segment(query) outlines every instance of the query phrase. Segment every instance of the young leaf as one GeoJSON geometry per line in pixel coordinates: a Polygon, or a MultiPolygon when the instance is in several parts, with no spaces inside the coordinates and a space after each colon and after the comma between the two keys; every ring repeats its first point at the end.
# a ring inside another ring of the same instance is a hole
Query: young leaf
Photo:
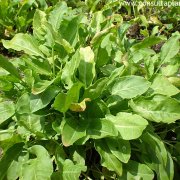
{"type": "Polygon", "coordinates": [[[180,111],[179,113],[180,106],[179,102],[174,99],[165,96],[159,95],[157,95],[151,98],[144,98],[142,97],[136,100],[131,100],[129,104],[133,110],[133,111],[137,113],[143,117],[151,121],[157,122],[170,123],[171,123],[179,119],[180,117],[180,111]]]}
{"type": "Polygon", "coordinates": [[[8,41],[9,40],[2,40],[3,46],[8,49],[13,49],[17,51],[23,51],[27,54],[31,55],[44,57],[43,53],[39,50],[38,45],[38,44],[35,38],[32,38],[34,37],[28,34],[19,33],[14,36],[12,40],[8,41]]]}
{"type": "Polygon", "coordinates": [[[81,58],[80,63],[78,68],[79,74],[79,78],[85,85],[87,87],[91,84],[95,76],[95,66],[94,57],[94,53],[90,47],[91,46],[89,46],[85,48],[81,48],[80,51],[80,60],[81,58]]]}
{"type": "Polygon", "coordinates": [[[147,80],[142,77],[138,76],[125,76],[127,77],[116,78],[116,79],[113,85],[110,89],[112,95],[119,95],[120,97],[130,99],[135,97],[139,95],[141,95],[147,91],[150,86],[150,84],[147,80]]]}
{"type": "Polygon", "coordinates": [[[136,138],[140,137],[143,131],[146,127],[148,124],[148,123],[145,119],[138,115],[129,113],[121,112],[114,116],[110,115],[105,118],[109,120],[115,125],[116,128],[119,132],[121,138],[125,140],[138,139],[136,138]]]}
{"type": "Polygon", "coordinates": [[[13,102],[11,101],[3,101],[5,102],[0,102],[0,115],[1,113],[0,118],[0,124],[4,122],[9,118],[14,115],[15,111],[15,107],[13,102]]]}

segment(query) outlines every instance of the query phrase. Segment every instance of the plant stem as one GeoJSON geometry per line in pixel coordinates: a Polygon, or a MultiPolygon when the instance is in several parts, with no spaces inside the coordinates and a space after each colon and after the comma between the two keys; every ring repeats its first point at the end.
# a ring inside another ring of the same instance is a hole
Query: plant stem
{"type": "Polygon", "coordinates": [[[53,77],[55,77],[55,65],[54,52],[54,45],[52,48],[52,56],[53,68],[53,77]]]}

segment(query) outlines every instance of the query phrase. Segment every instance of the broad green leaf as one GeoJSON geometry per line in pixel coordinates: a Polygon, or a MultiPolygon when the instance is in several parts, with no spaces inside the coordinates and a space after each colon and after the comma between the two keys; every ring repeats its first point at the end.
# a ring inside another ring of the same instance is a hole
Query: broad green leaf
{"type": "Polygon", "coordinates": [[[74,52],[74,48],[71,46],[69,42],[58,35],[56,37],[55,43],[56,43],[63,46],[65,50],[69,53],[73,53],[74,52]]]}
{"type": "Polygon", "coordinates": [[[38,44],[35,38],[32,38],[34,37],[28,34],[19,33],[14,36],[12,40],[8,41],[9,40],[2,40],[3,46],[8,49],[13,49],[17,51],[23,51],[27,54],[31,55],[44,57],[43,53],[39,50],[38,45],[38,44]]]}
{"type": "Polygon", "coordinates": [[[33,113],[41,109],[42,109],[48,105],[58,93],[60,89],[56,86],[50,86],[48,89],[41,93],[36,95],[32,94],[28,94],[28,93],[23,94],[18,100],[16,106],[16,111],[20,114],[28,113],[27,114],[33,113]]]}
{"type": "Polygon", "coordinates": [[[9,118],[14,115],[15,111],[15,107],[13,102],[11,101],[3,101],[5,102],[0,102],[0,115],[1,113],[0,118],[0,124],[4,122],[9,118]]]}
{"type": "Polygon", "coordinates": [[[85,147],[81,146],[81,147],[78,146],[74,148],[73,147],[71,148],[73,160],[76,164],[81,164],[85,166],[86,162],[85,164],[86,152],[86,151],[85,147]]]}
{"type": "Polygon", "coordinates": [[[20,11],[18,11],[18,14],[23,15],[24,11],[27,11],[31,6],[32,8],[32,6],[35,1],[36,0],[29,0],[27,1],[23,1],[21,5],[22,5],[20,11]]]}
{"type": "Polygon", "coordinates": [[[179,63],[174,63],[176,64],[170,64],[164,67],[161,67],[161,71],[163,75],[167,77],[167,76],[171,76],[175,75],[178,71],[179,69],[179,65],[180,67],[179,63]]]}
{"type": "Polygon", "coordinates": [[[98,67],[102,67],[102,66],[107,64],[110,59],[110,55],[109,57],[108,52],[106,49],[107,48],[103,48],[99,47],[97,55],[96,66],[98,67]]]}
{"type": "Polygon", "coordinates": [[[61,171],[62,171],[64,162],[66,158],[66,155],[63,149],[63,146],[58,146],[55,152],[55,159],[57,163],[57,165],[60,170],[61,171]]]}
{"type": "Polygon", "coordinates": [[[22,168],[22,173],[20,177],[20,179],[27,179],[32,180],[36,179],[41,180],[50,180],[51,175],[53,172],[53,164],[49,155],[47,151],[43,146],[39,145],[34,145],[28,149],[30,154],[32,154],[36,157],[32,159],[30,159],[26,162],[24,164],[22,168]]]}
{"type": "Polygon", "coordinates": [[[54,86],[50,86],[49,88],[40,94],[36,95],[30,95],[30,109],[32,113],[37,111],[47,106],[54,98],[58,93],[60,89],[58,87],[54,86]]]}
{"type": "Polygon", "coordinates": [[[99,32],[98,31],[92,39],[90,43],[92,43],[90,44],[94,46],[100,41],[101,41],[102,38],[109,33],[115,28],[115,25],[112,25],[108,27],[99,32]]]}
{"type": "Polygon", "coordinates": [[[126,99],[122,99],[120,96],[114,95],[111,96],[110,95],[106,102],[107,105],[112,115],[116,115],[118,113],[122,111],[127,111],[129,108],[128,104],[128,100],[126,99]]]}
{"type": "Polygon", "coordinates": [[[72,11],[72,14],[71,13],[71,11],[69,11],[69,15],[70,13],[71,15],[67,16],[69,17],[68,19],[64,18],[63,22],[61,22],[61,26],[60,27],[59,32],[61,32],[62,38],[69,42],[69,44],[73,46],[74,48],[76,45],[79,41],[79,32],[78,32],[80,24],[81,24],[81,21],[84,16],[80,14],[76,15],[75,16],[72,11]]]}
{"type": "Polygon", "coordinates": [[[48,80],[41,80],[34,84],[32,88],[32,93],[35,95],[39,94],[43,92],[51,85],[52,85],[55,79],[54,79],[50,81],[48,80]]]}
{"type": "Polygon", "coordinates": [[[122,40],[127,36],[125,36],[127,31],[131,25],[129,22],[124,22],[123,22],[121,27],[120,25],[120,28],[118,30],[118,35],[121,40],[122,40]]]}
{"type": "Polygon", "coordinates": [[[97,99],[102,93],[105,88],[106,85],[108,81],[108,78],[104,78],[106,77],[98,79],[95,83],[86,89],[83,96],[85,98],[90,98],[92,100],[97,99]]]}
{"type": "Polygon", "coordinates": [[[66,64],[64,68],[63,69],[61,78],[64,83],[68,85],[68,89],[69,88],[73,85],[73,82],[75,82],[75,74],[78,68],[80,61],[80,57],[79,59],[80,53],[79,55],[79,50],[77,50],[75,54],[71,57],[70,61],[66,62],[66,64]]]}
{"type": "Polygon", "coordinates": [[[1,55],[0,56],[0,67],[1,67],[7,71],[12,75],[19,79],[21,79],[21,78],[18,71],[10,61],[8,61],[8,59],[1,55]]]}
{"type": "Polygon", "coordinates": [[[173,58],[179,51],[179,43],[180,35],[175,35],[171,37],[163,46],[161,50],[161,54],[160,55],[161,61],[165,63],[165,62],[169,62],[171,58],[173,58]]]}
{"type": "Polygon", "coordinates": [[[122,174],[122,163],[112,154],[105,141],[101,140],[97,140],[99,141],[95,141],[95,145],[96,149],[100,155],[101,157],[101,165],[105,167],[111,171],[115,171],[120,177],[122,174]]]}
{"type": "Polygon", "coordinates": [[[33,25],[33,35],[39,40],[44,40],[44,37],[45,33],[43,29],[43,24],[47,21],[46,18],[46,13],[40,10],[36,9],[35,14],[34,12],[33,25]]]}
{"type": "Polygon", "coordinates": [[[47,75],[45,76],[50,76],[52,74],[51,69],[51,67],[49,63],[47,62],[49,61],[42,61],[42,58],[41,60],[38,58],[29,58],[26,57],[22,58],[22,61],[25,61],[26,64],[38,74],[47,75]]]}
{"type": "Polygon", "coordinates": [[[58,171],[53,172],[51,176],[51,180],[58,180],[56,179],[61,180],[62,180],[62,176],[61,171],[57,170],[58,171]]]}
{"type": "Polygon", "coordinates": [[[116,66],[112,64],[107,64],[109,65],[106,65],[100,68],[100,70],[103,74],[105,76],[110,76],[112,73],[114,71],[119,68],[116,68],[116,66]]]}
{"type": "Polygon", "coordinates": [[[70,159],[66,159],[64,163],[63,169],[62,173],[63,179],[68,180],[79,180],[79,177],[81,173],[81,171],[86,171],[86,169],[84,165],[80,164],[74,164],[70,159]]]}
{"type": "Polygon", "coordinates": [[[118,158],[121,162],[126,163],[129,161],[131,154],[131,149],[129,141],[127,141],[119,138],[119,137],[117,138],[106,138],[105,140],[112,154],[116,156],[116,158],[118,158]]]}
{"type": "Polygon", "coordinates": [[[0,142],[7,140],[12,138],[14,133],[15,133],[15,130],[13,129],[9,129],[11,128],[4,130],[0,130],[0,142]]]}
{"type": "Polygon", "coordinates": [[[54,104],[54,108],[59,111],[64,113],[65,112],[67,111],[72,103],[77,103],[79,99],[79,96],[80,90],[83,86],[83,84],[78,82],[79,83],[75,83],[67,93],[68,94],[63,93],[59,93],[56,97],[53,106],[54,104]]]}
{"type": "Polygon", "coordinates": [[[84,48],[80,48],[80,60],[81,58],[80,63],[78,69],[79,74],[79,78],[85,85],[87,87],[92,84],[92,82],[95,76],[95,66],[94,57],[94,53],[90,47],[89,45],[88,47],[84,48]]]}
{"type": "Polygon", "coordinates": [[[153,90],[153,94],[160,94],[170,96],[172,96],[179,93],[180,92],[178,88],[177,88],[173,85],[171,83],[166,77],[159,75],[157,75],[155,79],[154,79],[152,84],[150,88],[154,89],[153,90]]]}
{"type": "Polygon", "coordinates": [[[137,63],[142,60],[145,59],[145,60],[149,58],[147,57],[149,57],[155,54],[155,53],[152,49],[146,48],[141,48],[143,49],[139,49],[132,53],[132,57],[131,60],[135,63],[137,63]]]}
{"type": "Polygon", "coordinates": [[[6,130],[0,130],[0,157],[1,159],[1,155],[5,152],[12,146],[17,143],[23,142],[22,141],[22,139],[15,129],[11,129],[15,127],[10,127],[6,130]]]}
{"type": "Polygon", "coordinates": [[[105,18],[104,14],[103,16],[103,11],[98,11],[92,14],[91,24],[90,27],[91,27],[91,31],[94,33],[102,31],[101,30],[101,22],[102,24],[105,18]]]}
{"type": "Polygon", "coordinates": [[[31,69],[27,69],[25,70],[24,71],[24,79],[23,79],[25,83],[26,83],[28,87],[32,88],[34,83],[35,79],[33,76],[33,71],[31,69]]]}
{"type": "Polygon", "coordinates": [[[112,87],[113,83],[116,79],[117,77],[117,79],[120,78],[123,73],[125,69],[125,66],[124,65],[118,68],[114,68],[114,71],[113,68],[111,71],[110,69],[109,76],[109,82],[108,80],[107,85],[109,88],[110,90],[112,87]]]}
{"type": "Polygon", "coordinates": [[[44,133],[45,120],[43,116],[32,114],[25,114],[21,115],[17,115],[18,125],[23,127],[28,131],[31,133],[32,133],[38,137],[43,137],[45,136],[44,133]]]}
{"type": "Polygon", "coordinates": [[[111,41],[112,37],[112,34],[110,33],[105,36],[100,44],[100,46],[99,46],[97,55],[96,60],[96,65],[97,67],[101,67],[106,64],[108,63],[108,62],[111,58],[110,59],[111,55],[111,53],[113,46],[112,48],[113,41],[111,41]]]}
{"type": "Polygon", "coordinates": [[[27,112],[27,114],[31,113],[30,104],[30,97],[28,93],[26,93],[22,95],[18,100],[16,104],[16,112],[19,114],[26,114],[27,112]]]}
{"type": "Polygon", "coordinates": [[[125,173],[126,179],[134,179],[141,180],[139,179],[148,180],[152,180],[154,178],[154,174],[153,172],[147,165],[139,163],[135,161],[130,160],[125,166],[125,171],[126,169],[125,173]]]}
{"type": "Polygon", "coordinates": [[[61,35],[56,32],[55,31],[52,27],[51,24],[50,24],[46,22],[45,24],[44,22],[43,29],[45,32],[45,36],[44,36],[46,41],[45,44],[47,47],[52,48],[57,44],[64,47],[65,50],[69,53],[70,53],[74,52],[74,48],[71,46],[69,42],[61,37],[61,35]]]}
{"type": "Polygon", "coordinates": [[[24,144],[25,143],[19,143],[15,144],[6,151],[4,155],[0,160],[0,180],[3,180],[5,178],[6,174],[7,171],[14,159],[16,159],[19,155],[23,148],[24,144]]]}
{"type": "Polygon", "coordinates": [[[104,118],[106,114],[109,114],[110,112],[106,104],[103,100],[96,99],[96,100],[89,102],[87,105],[86,111],[84,112],[84,116],[87,118],[93,119],[94,118],[104,118]]]}
{"type": "Polygon", "coordinates": [[[154,150],[155,151],[151,154],[153,155],[157,154],[157,156],[160,152],[161,156],[157,157],[161,162],[161,164],[162,162],[165,166],[167,162],[167,152],[165,147],[163,143],[159,137],[155,134],[151,132],[145,132],[142,136],[141,138],[143,142],[143,143],[147,143],[149,144],[151,148],[149,148],[149,150],[153,148],[154,150]]]}
{"type": "Polygon", "coordinates": [[[159,37],[153,36],[151,36],[144,39],[144,40],[138,43],[131,47],[131,50],[132,52],[143,48],[147,48],[152,46],[160,42],[161,41],[163,40],[159,37]]]}
{"type": "Polygon", "coordinates": [[[121,138],[125,140],[138,139],[136,138],[140,137],[143,131],[146,127],[148,124],[148,123],[145,119],[138,115],[129,113],[121,112],[116,115],[117,116],[107,115],[106,119],[110,120],[114,125],[119,132],[121,138]]]}
{"type": "Polygon", "coordinates": [[[71,100],[72,99],[68,98],[67,94],[63,93],[59,93],[56,97],[53,105],[55,109],[59,111],[64,113],[65,112],[68,110],[71,104],[71,100]]]}
{"type": "Polygon", "coordinates": [[[175,100],[175,99],[160,95],[157,95],[151,98],[144,98],[142,97],[136,100],[131,100],[129,104],[130,104],[130,106],[133,110],[135,112],[145,118],[151,121],[157,122],[170,123],[171,123],[179,119],[180,119],[180,111],[179,113],[180,106],[179,102],[175,100]]]}
{"type": "Polygon", "coordinates": [[[86,136],[86,131],[85,127],[86,128],[85,124],[82,124],[82,122],[77,122],[77,120],[75,119],[65,119],[66,122],[65,123],[62,130],[62,141],[64,146],[69,146],[71,145],[79,139],[85,136],[86,136]]]}
{"type": "Polygon", "coordinates": [[[172,159],[170,155],[167,151],[163,142],[162,141],[155,133],[151,132],[147,132],[143,134],[141,138],[142,142],[140,145],[140,147],[143,153],[142,154],[142,161],[148,165],[151,169],[155,170],[155,171],[157,175],[157,179],[159,180],[163,179],[168,180],[173,180],[174,169],[174,165],[172,159]]]}
{"type": "Polygon", "coordinates": [[[18,157],[14,158],[13,162],[12,162],[10,167],[8,168],[7,175],[7,179],[10,180],[15,180],[19,178],[22,172],[21,170],[22,170],[23,165],[27,160],[28,162],[29,156],[29,154],[25,152],[21,152],[18,157]]]}
{"type": "Polygon", "coordinates": [[[68,12],[68,8],[65,2],[63,1],[64,2],[60,2],[55,5],[54,9],[50,12],[48,21],[52,26],[55,31],[58,31],[60,27],[62,21],[64,17],[64,14],[68,12]]]}
{"type": "Polygon", "coordinates": [[[13,84],[7,80],[6,81],[7,78],[3,76],[0,76],[0,90],[3,91],[9,91],[13,88],[13,84]]]}
{"type": "Polygon", "coordinates": [[[131,75],[133,76],[129,76],[118,78],[117,77],[113,85],[110,89],[112,95],[118,95],[123,98],[130,99],[135,97],[139,95],[141,95],[147,91],[150,85],[150,83],[145,79],[143,77],[137,76],[131,75]]]}
{"type": "Polygon", "coordinates": [[[114,125],[110,120],[103,118],[91,118],[93,119],[88,119],[87,121],[88,125],[87,130],[87,136],[88,134],[91,138],[96,139],[100,139],[105,137],[116,136],[118,135],[118,132],[114,125]]]}

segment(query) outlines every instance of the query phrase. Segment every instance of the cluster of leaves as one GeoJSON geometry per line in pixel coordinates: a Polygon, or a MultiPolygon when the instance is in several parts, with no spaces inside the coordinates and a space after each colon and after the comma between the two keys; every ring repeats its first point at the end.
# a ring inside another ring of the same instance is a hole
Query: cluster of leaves
{"type": "Polygon", "coordinates": [[[33,33],[18,33],[10,40],[2,40],[3,46],[7,49],[23,52],[21,57],[8,58],[0,55],[0,152],[0,179],[14,180],[19,179],[43,179],[61,179],[66,180],[81,179],[154,179],[173,180],[174,174],[178,178],[178,172],[180,152],[180,125],[179,121],[180,117],[180,98],[179,93],[180,81],[178,72],[180,63],[179,44],[180,35],[178,31],[167,36],[164,30],[160,33],[161,25],[153,22],[149,31],[149,20],[146,16],[140,15],[128,21],[119,12],[122,7],[119,1],[93,1],[87,0],[84,2],[78,1],[78,5],[73,2],[60,1],[46,11],[38,9],[34,13],[32,25],[33,33]],[[162,48],[155,51],[154,46],[161,44],[162,48]],[[134,25],[138,26],[139,31],[133,30],[134,25]]]}
{"type": "Polygon", "coordinates": [[[44,10],[48,8],[48,6],[45,0],[23,0],[25,1],[19,0],[1,0],[0,3],[0,37],[3,38],[7,38],[11,37],[15,35],[15,33],[21,32],[25,32],[29,30],[31,25],[35,10],[38,8],[44,9],[44,10]]]}

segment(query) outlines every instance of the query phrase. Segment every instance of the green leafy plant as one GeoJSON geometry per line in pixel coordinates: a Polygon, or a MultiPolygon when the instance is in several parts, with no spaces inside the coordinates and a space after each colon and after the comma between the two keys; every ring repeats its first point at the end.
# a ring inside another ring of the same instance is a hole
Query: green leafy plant
{"type": "Polygon", "coordinates": [[[33,19],[33,33],[18,33],[10,40],[2,40],[3,46],[7,49],[23,52],[21,57],[10,59],[0,55],[0,115],[0,152],[1,156],[0,163],[0,179],[39,179],[62,179],[66,180],[77,179],[162,179],[172,180],[174,176],[178,177],[177,171],[179,164],[179,121],[180,117],[179,90],[179,42],[180,36],[179,32],[172,33],[170,38],[152,31],[140,41],[128,36],[129,27],[137,21],[125,21],[121,15],[115,9],[119,9],[119,4],[108,2],[104,5],[98,4],[91,10],[90,1],[86,1],[73,8],[68,6],[64,1],[60,1],[48,11],[36,9],[33,19]],[[162,48],[157,52],[153,51],[153,46],[163,42],[162,48]]]}
{"type": "Polygon", "coordinates": [[[24,1],[16,0],[9,1],[11,0],[1,0],[0,3],[0,24],[1,30],[0,34],[1,38],[7,38],[13,36],[15,33],[20,32],[25,32],[30,29],[31,24],[34,13],[37,7],[44,9],[45,9],[48,7],[46,1],[44,0],[41,1],[37,0],[28,0],[24,1]]]}

